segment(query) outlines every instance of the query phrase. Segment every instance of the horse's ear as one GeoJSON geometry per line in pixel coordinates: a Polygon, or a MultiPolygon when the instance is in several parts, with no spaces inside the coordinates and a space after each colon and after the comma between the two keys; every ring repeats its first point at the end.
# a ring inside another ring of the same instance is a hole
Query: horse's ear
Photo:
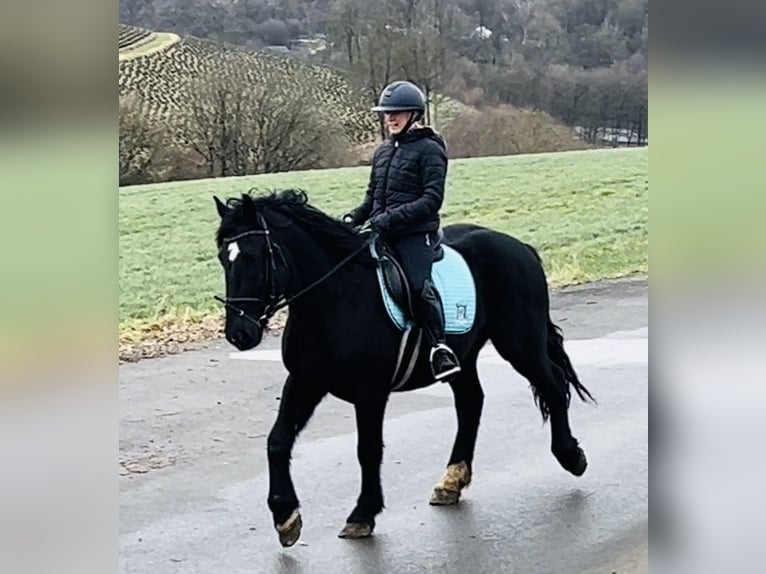
{"type": "Polygon", "coordinates": [[[215,201],[217,210],[222,219],[228,210],[228,209],[224,203],[216,196],[215,195],[213,196],[215,201]]]}
{"type": "Polygon", "coordinates": [[[251,196],[248,194],[242,194],[242,203],[243,213],[246,219],[254,219],[256,215],[256,208],[251,196]]]}

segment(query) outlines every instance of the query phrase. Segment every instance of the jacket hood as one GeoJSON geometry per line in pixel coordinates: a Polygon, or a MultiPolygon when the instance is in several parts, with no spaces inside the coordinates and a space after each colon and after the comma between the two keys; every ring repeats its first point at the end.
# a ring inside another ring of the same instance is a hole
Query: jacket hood
{"type": "Polygon", "coordinates": [[[446,143],[442,135],[436,132],[431,127],[426,126],[422,127],[416,128],[394,137],[397,141],[404,142],[413,141],[425,138],[433,140],[440,145],[440,147],[446,151],[446,143]]]}

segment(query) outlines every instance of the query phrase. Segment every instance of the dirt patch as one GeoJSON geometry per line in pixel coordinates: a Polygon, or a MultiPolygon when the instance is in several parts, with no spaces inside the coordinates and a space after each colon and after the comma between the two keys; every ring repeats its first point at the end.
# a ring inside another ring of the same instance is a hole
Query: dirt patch
{"type": "MultiPolygon", "coordinates": [[[[119,348],[119,363],[135,362],[145,359],[162,357],[196,349],[202,343],[224,337],[224,327],[223,316],[217,315],[204,317],[193,322],[180,323],[171,319],[157,321],[126,330],[120,337],[119,348]]],[[[276,336],[280,335],[286,323],[288,314],[287,309],[282,309],[269,322],[267,334],[271,336],[276,336]]]]}
{"type": "Polygon", "coordinates": [[[145,474],[153,470],[157,470],[175,465],[177,457],[165,455],[160,453],[151,453],[149,454],[141,455],[135,458],[120,460],[119,464],[120,468],[119,475],[124,476],[132,474],[145,474]]]}

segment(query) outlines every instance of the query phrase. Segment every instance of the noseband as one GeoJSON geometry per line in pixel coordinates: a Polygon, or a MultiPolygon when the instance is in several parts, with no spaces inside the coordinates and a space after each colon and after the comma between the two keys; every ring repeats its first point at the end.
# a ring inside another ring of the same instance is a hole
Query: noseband
{"type": "Polygon", "coordinates": [[[277,294],[276,279],[277,264],[274,252],[278,252],[286,271],[288,270],[287,262],[279,245],[272,243],[271,234],[265,219],[259,215],[259,219],[262,225],[262,229],[246,231],[223,240],[224,245],[230,243],[246,236],[261,235],[265,237],[269,259],[269,276],[270,292],[267,300],[257,297],[239,297],[235,298],[215,296],[214,298],[239,316],[253,323],[262,329],[267,321],[278,311],[285,307],[327,279],[376,240],[377,235],[372,232],[360,247],[342,260],[328,272],[291,297],[287,297],[283,294],[277,294]],[[252,302],[264,304],[264,310],[261,316],[257,319],[247,313],[241,308],[232,303],[252,302]]]}

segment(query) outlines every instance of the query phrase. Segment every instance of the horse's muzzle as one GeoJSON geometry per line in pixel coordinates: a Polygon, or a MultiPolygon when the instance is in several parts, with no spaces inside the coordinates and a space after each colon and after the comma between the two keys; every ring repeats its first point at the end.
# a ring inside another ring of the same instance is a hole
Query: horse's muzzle
{"type": "Polygon", "coordinates": [[[257,346],[262,341],[262,330],[249,325],[248,328],[242,328],[240,327],[233,329],[231,333],[227,333],[226,340],[241,351],[249,350],[257,346]]]}

